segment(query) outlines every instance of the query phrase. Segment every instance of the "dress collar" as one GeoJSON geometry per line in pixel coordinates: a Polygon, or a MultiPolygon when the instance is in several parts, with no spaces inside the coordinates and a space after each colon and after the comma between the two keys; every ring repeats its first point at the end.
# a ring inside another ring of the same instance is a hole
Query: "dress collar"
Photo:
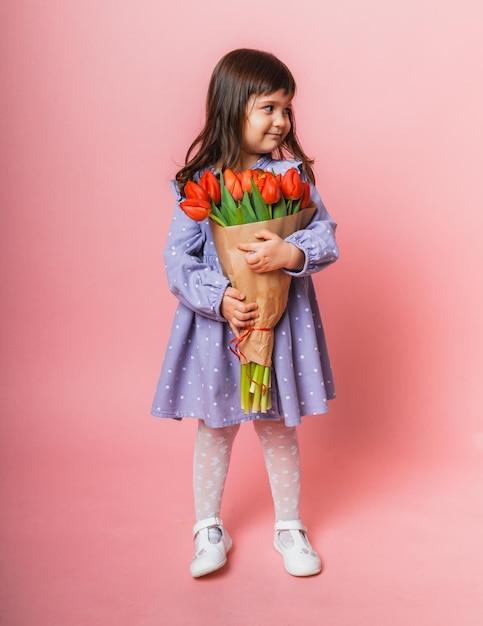
{"type": "Polygon", "coordinates": [[[271,154],[264,154],[266,155],[262,155],[259,159],[250,169],[256,169],[260,168],[261,169],[265,169],[268,164],[272,161],[272,157],[271,154]]]}
{"type": "MultiPolygon", "coordinates": [[[[269,153],[262,155],[259,159],[250,169],[265,169],[269,163],[273,160],[271,155],[272,154],[269,153]]],[[[212,165],[209,169],[215,174],[219,174],[219,170],[216,170],[212,165]]]]}

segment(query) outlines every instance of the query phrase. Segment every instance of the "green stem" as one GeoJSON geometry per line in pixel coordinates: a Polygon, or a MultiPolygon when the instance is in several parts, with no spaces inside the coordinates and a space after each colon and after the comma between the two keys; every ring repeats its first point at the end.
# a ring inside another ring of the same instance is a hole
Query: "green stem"
{"type": "Polygon", "coordinates": [[[253,382],[254,380],[254,390],[252,404],[252,412],[256,413],[260,411],[260,406],[262,389],[263,379],[263,372],[264,368],[262,365],[256,364],[254,371],[253,382]]]}
{"type": "Polygon", "coordinates": [[[262,388],[261,407],[261,412],[266,414],[268,407],[268,402],[271,397],[270,390],[270,367],[265,366],[263,370],[262,388]]]}
{"type": "Polygon", "coordinates": [[[240,405],[242,410],[246,411],[246,407],[247,407],[245,394],[246,384],[245,380],[246,376],[246,365],[241,364],[240,369],[240,376],[239,380],[240,390],[240,405]]]}

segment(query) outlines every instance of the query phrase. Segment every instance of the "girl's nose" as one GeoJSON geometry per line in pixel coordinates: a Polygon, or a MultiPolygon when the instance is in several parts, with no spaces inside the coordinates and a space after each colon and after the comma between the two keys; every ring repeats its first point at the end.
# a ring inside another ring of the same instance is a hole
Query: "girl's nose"
{"type": "Polygon", "coordinates": [[[273,119],[273,125],[277,127],[284,126],[286,121],[284,116],[283,113],[279,113],[275,115],[273,119]]]}

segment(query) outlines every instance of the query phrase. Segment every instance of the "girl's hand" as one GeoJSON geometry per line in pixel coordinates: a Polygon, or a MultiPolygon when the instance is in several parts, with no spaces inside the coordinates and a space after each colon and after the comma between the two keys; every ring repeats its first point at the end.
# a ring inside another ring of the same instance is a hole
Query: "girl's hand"
{"type": "Polygon", "coordinates": [[[268,230],[262,230],[254,234],[261,242],[242,244],[238,244],[238,249],[247,252],[245,259],[250,268],[257,273],[262,273],[284,268],[290,270],[299,270],[303,268],[305,260],[305,256],[303,252],[293,244],[286,241],[268,230]]]}
{"type": "Polygon", "coordinates": [[[221,312],[223,316],[228,322],[232,330],[236,337],[240,337],[240,329],[254,327],[254,321],[258,316],[258,306],[256,303],[244,304],[245,294],[232,287],[227,287],[225,291],[221,305],[221,312]]]}

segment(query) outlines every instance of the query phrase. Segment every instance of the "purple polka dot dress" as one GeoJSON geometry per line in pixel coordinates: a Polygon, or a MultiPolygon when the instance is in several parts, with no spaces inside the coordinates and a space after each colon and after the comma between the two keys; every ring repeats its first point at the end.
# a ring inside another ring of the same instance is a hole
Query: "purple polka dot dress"
{"type": "MultiPolygon", "coordinates": [[[[327,401],[335,397],[334,387],[323,328],[311,275],[338,259],[338,250],[335,240],[336,225],[327,212],[316,189],[311,184],[311,198],[318,208],[308,227],[286,238],[305,253],[305,265],[299,272],[288,272],[292,277],[287,307],[275,328],[271,386],[272,406],[267,413],[245,414],[240,407],[239,392],[239,360],[228,348],[234,336],[229,325],[219,312],[225,289],[230,283],[221,270],[208,219],[202,222],[196,222],[187,217],[177,203],[164,252],[165,265],[170,289],[179,301],[152,407],[152,415],[160,417],[180,419],[185,417],[203,419],[207,426],[216,428],[256,419],[283,420],[287,426],[300,425],[302,415],[322,414],[328,410],[327,401]]],[[[261,158],[254,166],[282,174],[290,168],[300,166],[300,162],[291,160],[273,160],[269,155],[261,158]]],[[[177,202],[181,199],[177,186],[172,183],[177,202]]]]}

